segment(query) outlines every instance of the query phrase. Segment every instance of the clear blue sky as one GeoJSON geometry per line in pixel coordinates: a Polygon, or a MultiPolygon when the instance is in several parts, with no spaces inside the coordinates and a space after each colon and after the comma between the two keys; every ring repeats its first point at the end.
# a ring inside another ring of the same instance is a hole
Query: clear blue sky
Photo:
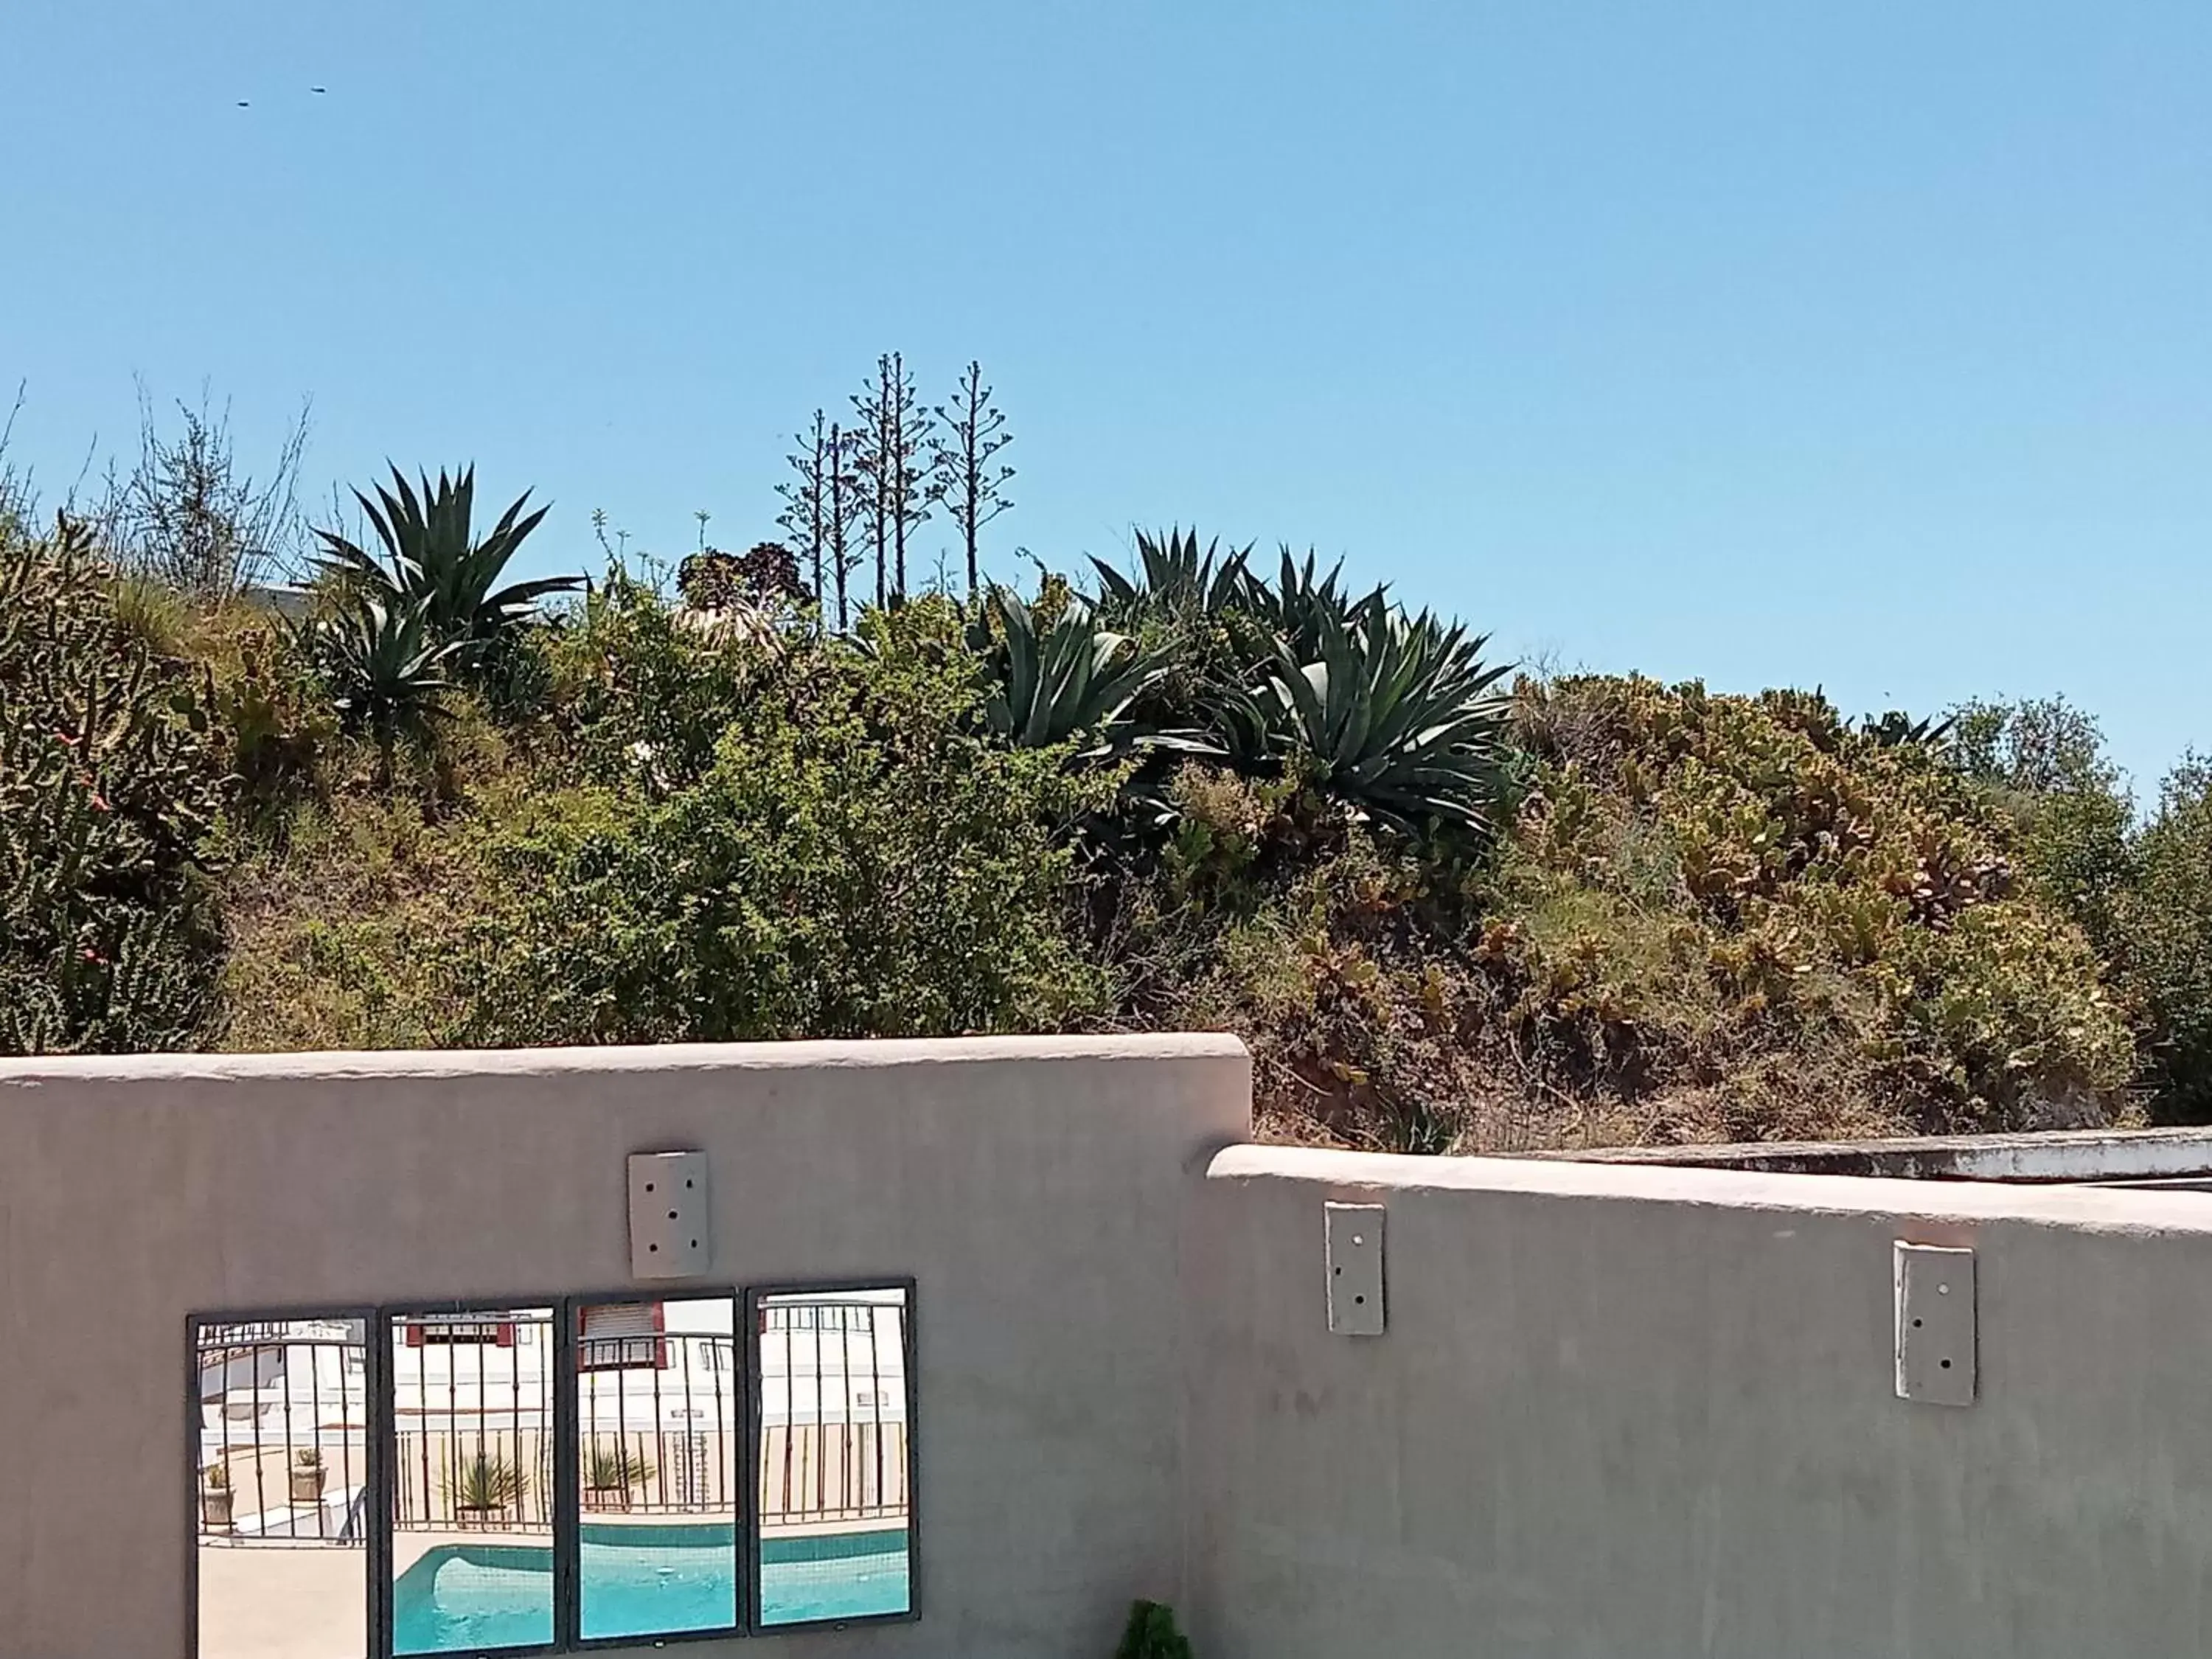
{"type": "Polygon", "coordinates": [[[1055,561],[1126,549],[1132,526],[1182,520],[1239,539],[1306,544],[1493,632],[1506,651],[1741,688],[1821,682],[1850,710],[2062,690],[2097,713],[2140,783],[2212,732],[2212,6],[2204,0],[1681,0],[1305,5],[1241,0],[441,3],[9,0],[0,31],[0,379],[29,382],[15,447],[52,490],[92,440],[128,441],[135,374],[163,397],[213,380],[250,449],[313,393],[310,483],[473,457],[485,489],[550,495],[541,564],[586,562],[594,507],[653,549],[682,551],[702,507],[730,545],[769,532],[787,434],[896,346],[939,396],[969,355],[983,359],[1017,430],[1018,506],[995,529],[1002,570],[1018,542],[1055,561]]]}

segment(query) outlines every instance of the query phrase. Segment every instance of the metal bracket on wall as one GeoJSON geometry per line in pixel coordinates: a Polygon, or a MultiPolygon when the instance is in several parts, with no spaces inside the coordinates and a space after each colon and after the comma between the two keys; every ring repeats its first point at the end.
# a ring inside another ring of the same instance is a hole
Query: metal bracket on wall
{"type": "Polygon", "coordinates": [[[1334,1334],[1352,1336],[1380,1336],[1385,1330],[1383,1251],[1386,1211],[1383,1206],[1329,1203],[1325,1206],[1325,1235],[1329,1330],[1334,1334]]]}
{"type": "Polygon", "coordinates": [[[1972,1406],[1976,1398],[1978,1335],[1975,1252],[1970,1249],[1916,1245],[1899,1241],[1894,1244],[1895,1390],[1900,1400],[1959,1407],[1972,1406]]]}
{"type": "Polygon", "coordinates": [[[629,1233],[633,1277],[642,1279],[696,1277],[708,1273],[713,1255],[705,1152],[665,1152],[631,1154],[628,1159],[629,1233]]]}

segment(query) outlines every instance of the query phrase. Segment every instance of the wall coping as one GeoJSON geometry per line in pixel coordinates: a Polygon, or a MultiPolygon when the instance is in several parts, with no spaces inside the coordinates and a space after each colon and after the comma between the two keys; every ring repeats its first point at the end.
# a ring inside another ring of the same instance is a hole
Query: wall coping
{"type": "Polygon", "coordinates": [[[1433,1157],[1242,1144],[1218,1152],[1206,1172],[1208,1182],[1300,1183],[1337,1193],[1444,1192],[1692,1206],[1759,1211],[1967,1223],[2003,1221],[2130,1235],[2198,1234],[2212,1237],[2212,1194],[2164,1189],[1942,1182],[1521,1158],[1433,1157]]]}
{"type": "Polygon", "coordinates": [[[1167,1033],[678,1044],[481,1050],[407,1050],[252,1054],[192,1053],[119,1055],[40,1056],[0,1059],[0,1087],[34,1087],[47,1082],[286,1079],[465,1079],[595,1073],[665,1073],[690,1072],[772,1072],[1066,1060],[1248,1060],[1243,1042],[1231,1035],[1167,1033]]]}

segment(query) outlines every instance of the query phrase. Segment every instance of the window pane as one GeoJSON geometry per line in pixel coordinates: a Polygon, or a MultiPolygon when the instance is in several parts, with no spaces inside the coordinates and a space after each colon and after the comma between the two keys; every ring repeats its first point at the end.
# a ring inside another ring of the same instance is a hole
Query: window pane
{"type": "Polygon", "coordinates": [[[198,1654],[202,1659],[261,1659],[277,1653],[305,1659],[362,1659],[368,1649],[368,1431],[365,1319],[339,1316],[266,1321],[203,1320],[193,1327],[193,1359],[198,1424],[195,1462],[198,1654]]]}
{"type": "Polygon", "coordinates": [[[392,1646],[398,1655],[465,1652],[549,1644],[554,1638],[552,1382],[555,1326],[550,1307],[459,1312],[447,1308],[391,1316],[388,1331],[393,1414],[392,1646]]]}
{"type": "Polygon", "coordinates": [[[902,1287],[855,1291],[780,1293],[761,1297],[757,1305],[761,1427],[757,1495],[761,1525],[757,1577],[762,1626],[902,1615],[913,1608],[909,1561],[911,1459],[908,1364],[908,1297],[902,1287]]]}
{"type": "Polygon", "coordinates": [[[576,1309],[577,1421],[580,1492],[580,1631],[585,1639],[733,1629],[738,1624],[738,1443],[742,1431],[735,1302],[725,1296],[616,1303],[576,1309]]]}

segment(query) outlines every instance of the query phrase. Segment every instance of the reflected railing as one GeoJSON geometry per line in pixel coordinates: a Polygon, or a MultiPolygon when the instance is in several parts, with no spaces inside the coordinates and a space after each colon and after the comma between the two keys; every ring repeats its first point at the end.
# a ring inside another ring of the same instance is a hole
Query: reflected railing
{"type": "Polygon", "coordinates": [[[757,1510],[763,1531],[806,1528],[831,1522],[903,1520],[908,1514],[905,1306],[902,1293],[776,1297],[760,1307],[761,1436],[757,1510]]]}
{"type": "Polygon", "coordinates": [[[733,1515],[742,1435],[742,1352],[732,1328],[732,1301],[724,1297],[614,1304],[580,1309],[577,1351],[579,1461],[584,1510],[605,1514],[733,1515]],[[684,1321],[704,1314],[719,1319],[719,1331],[685,1330],[684,1321]],[[672,1329],[668,1309],[679,1310],[672,1329]]]}
{"type": "MultiPolygon", "coordinates": [[[[200,1533],[239,1542],[276,1540],[356,1545],[366,1542],[367,1352],[356,1321],[304,1321],[203,1325],[197,1338],[202,1427],[200,1533]]],[[[554,1477],[549,1392],[553,1318],[532,1310],[394,1322],[395,1528],[550,1528],[554,1477]]],[[[766,1529],[905,1518],[908,1510],[903,1305],[858,1296],[781,1300],[760,1309],[762,1418],[757,1511],[766,1529]]],[[[659,1331],[592,1335],[589,1322],[577,1345],[584,1509],[646,1516],[730,1513],[727,1471],[738,1466],[744,1355],[735,1338],[659,1331]]]]}
{"type": "Polygon", "coordinates": [[[369,1403],[363,1321],[339,1318],[200,1324],[194,1339],[199,1428],[197,1531],[204,1541],[366,1544],[368,1534],[368,1442],[369,1403]]]}
{"type": "Polygon", "coordinates": [[[392,1522],[395,1528],[449,1531],[550,1532],[555,1489],[552,1379],[556,1322],[550,1308],[398,1316],[391,1319],[393,1468],[392,1522]]]}

